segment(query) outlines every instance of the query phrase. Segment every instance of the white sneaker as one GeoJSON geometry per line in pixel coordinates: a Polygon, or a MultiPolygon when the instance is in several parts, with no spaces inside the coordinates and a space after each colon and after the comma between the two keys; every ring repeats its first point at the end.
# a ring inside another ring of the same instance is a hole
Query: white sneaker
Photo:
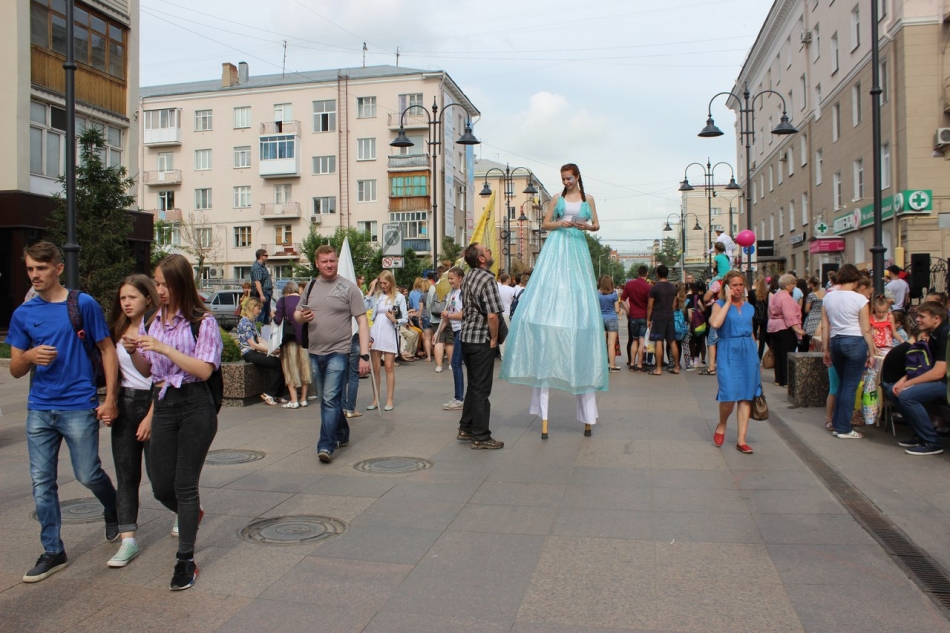
{"type": "Polygon", "coordinates": [[[439,366],[438,365],[435,369],[435,373],[441,373],[443,372],[443,368],[439,366]]]}
{"type": "Polygon", "coordinates": [[[464,406],[464,402],[454,399],[447,403],[443,404],[443,410],[461,410],[464,406]]]}
{"type": "Polygon", "coordinates": [[[176,518],[173,526],[171,530],[171,534],[174,538],[178,538],[180,534],[179,531],[179,523],[178,516],[176,513],[176,518]]]}
{"type": "Polygon", "coordinates": [[[114,568],[119,568],[127,566],[131,561],[139,555],[139,549],[136,543],[122,543],[118,551],[107,563],[108,566],[114,568]]]}

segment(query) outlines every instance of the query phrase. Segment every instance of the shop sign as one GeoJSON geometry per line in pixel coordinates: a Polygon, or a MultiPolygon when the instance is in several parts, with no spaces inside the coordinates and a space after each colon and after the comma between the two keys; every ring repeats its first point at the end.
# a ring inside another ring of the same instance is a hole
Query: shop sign
{"type": "MultiPolygon", "coordinates": [[[[882,220],[886,220],[898,215],[921,214],[929,214],[932,210],[932,190],[905,190],[895,195],[887,197],[882,200],[882,220]]],[[[834,233],[837,235],[861,228],[873,225],[874,219],[874,208],[873,203],[836,218],[834,224],[834,233]],[[852,216],[858,216],[854,219],[848,219],[852,216]]]]}
{"type": "Polygon", "coordinates": [[[757,252],[759,257],[774,257],[774,240],[757,240],[757,252]]]}
{"type": "Polygon", "coordinates": [[[794,246],[803,243],[805,240],[805,232],[801,232],[803,233],[793,234],[790,239],[790,244],[794,246]]]}
{"type": "Polygon", "coordinates": [[[845,240],[842,238],[832,238],[830,239],[817,239],[811,242],[809,246],[809,252],[812,254],[820,253],[841,252],[845,251],[845,240]]]}

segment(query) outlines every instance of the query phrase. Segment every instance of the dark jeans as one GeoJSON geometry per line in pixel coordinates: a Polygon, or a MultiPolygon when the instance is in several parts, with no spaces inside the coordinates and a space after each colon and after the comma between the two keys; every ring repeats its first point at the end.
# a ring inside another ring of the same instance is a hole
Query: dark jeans
{"type": "Polygon", "coordinates": [[[349,354],[331,353],[324,355],[310,354],[310,358],[313,382],[321,399],[321,429],[316,451],[327,450],[331,455],[340,444],[349,441],[350,428],[343,412],[343,391],[347,378],[349,359],[349,354]]]}
{"type": "Polygon", "coordinates": [[[460,331],[456,331],[454,335],[453,353],[451,363],[451,368],[453,373],[454,385],[454,398],[459,401],[464,401],[465,388],[464,383],[463,365],[465,357],[464,351],[460,339],[460,331]]]}
{"type": "Polygon", "coordinates": [[[351,342],[351,346],[348,361],[348,372],[346,381],[344,385],[343,406],[344,411],[354,412],[355,410],[359,384],[359,355],[360,349],[359,337],[358,333],[353,335],[351,342]]]}
{"type": "Polygon", "coordinates": [[[264,393],[276,398],[282,394],[285,384],[281,364],[279,357],[273,356],[269,356],[265,353],[254,350],[249,350],[242,357],[245,361],[256,365],[264,369],[265,377],[265,386],[264,393]]]}
{"type": "Polygon", "coordinates": [[[271,323],[271,305],[272,295],[266,295],[262,298],[255,292],[254,294],[261,300],[263,305],[260,313],[256,320],[265,325],[271,323]]]}
{"type": "Polygon", "coordinates": [[[461,342],[464,355],[464,361],[469,381],[468,391],[465,396],[462,414],[459,424],[460,430],[467,432],[477,441],[483,441],[491,438],[490,424],[490,403],[489,399],[492,390],[495,350],[490,347],[489,343],[469,343],[461,342]]]}
{"type": "Polygon", "coordinates": [[[762,360],[766,345],[771,345],[771,337],[767,330],[767,321],[759,323],[753,323],[753,331],[758,342],[758,356],[760,361],[762,360]]]}
{"type": "Polygon", "coordinates": [[[217,416],[211,393],[206,382],[183,384],[180,389],[169,387],[163,399],[155,399],[149,453],[150,458],[149,473],[155,498],[170,510],[178,514],[180,532],[178,550],[179,554],[193,553],[197,536],[200,508],[198,483],[203,465],[217,430],[217,416]]]}
{"type": "Polygon", "coordinates": [[[927,445],[941,445],[942,441],[935,428],[925,407],[929,403],[942,401],[946,398],[947,390],[947,383],[940,381],[916,384],[903,390],[897,398],[898,407],[905,420],[917,436],[927,445]]]}
{"type": "Polygon", "coordinates": [[[145,458],[146,470],[150,473],[149,462],[148,442],[140,442],[136,437],[138,427],[147,414],[152,402],[152,391],[123,388],[119,391],[118,406],[118,416],[111,426],[111,440],[117,487],[117,512],[120,532],[133,532],[138,529],[137,518],[139,507],[139,488],[141,481],[143,453],[145,458]]]}
{"type": "Polygon", "coordinates": [[[862,336],[837,336],[831,338],[829,346],[832,364],[840,380],[840,387],[838,392],[832,417],[834,429],[837,433],[849,433],[852,429],[851,423],[857,390],[865,368],[868,352],[866,342],[862,336]]]}
{"type": "Polygon", "coordinates": [[[782,386],[786,386],[788,381],[787,371],[788,373],[788,354],[795,351],[797,344],[797,336],[792,328],[787,328],[770,334],[772,347],[774,358],[774,370],[775,382],[782,386]]]}

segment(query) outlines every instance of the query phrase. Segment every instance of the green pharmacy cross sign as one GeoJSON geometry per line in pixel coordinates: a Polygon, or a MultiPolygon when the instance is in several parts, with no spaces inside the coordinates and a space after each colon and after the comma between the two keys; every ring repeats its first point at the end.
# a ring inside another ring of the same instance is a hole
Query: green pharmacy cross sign
{"type": "MultiPolygon", "coordinates": [[[[882,200],[882,220],[890,219],[896,215],[929,214],[932,210],[932,190],[905,190],[882,200]]],[[[834,234],[838,235],[869,226],[874,224],[874,208],[872,204],[851,211],[847,211],[835,218],[834,225],[834,234]]]]}

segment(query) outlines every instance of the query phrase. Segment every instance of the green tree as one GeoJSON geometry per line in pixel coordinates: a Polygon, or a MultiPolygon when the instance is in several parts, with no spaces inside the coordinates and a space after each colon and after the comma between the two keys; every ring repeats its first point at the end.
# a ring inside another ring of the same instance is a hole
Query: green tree
{"type": "Polygon", "coordinates": [[[465,247],[462,245],[456,243],[454,238],[450,236],[445,236],[441,245],[442,247],[442,259],[450,260],[454,263],[461,257],[465,247]]]}
{"type": "MultiPolygon", "coordinates": [[[[76,237],[81,249],[79,260],[79,277],[80,289],[94,297],[107,312],[111,307],[112,299],[121,280],[134,269],[134,261],[128,240],[133,228],[133,220],[127,211],[135,202],[135,197],[128,192],[136,185],[123,166],[106,166],[102,159],[106,145],[104,135],[94,127],[89,127],[79,137],[81,161],[76,170],[76,237]]],[[[66,242],[66,182],[62,176],[63,193],[54,195],[57,205],[51,215],[51,224],[48,228],[48,238],[61,246],[66,242]]]]}
{"type": "Polygon", "coordinates": [[[660,250],[656,252],[656,260],[658,264],[665,264],[672,272],[679,262],[681,253],[677,239],[667,237],[663,239],[660,250]]]}
{"type": "Polygon", "coordinates": [[[301,245],[302,251],[310,265],[309,271],[301,266],[296,266],[295,275],[298,271],[303,276],[313,276],[317,274],[316,269],[315,254],[318,247],[324,244],[330,244],[340,253],[344,240],[348,238],[354,267],[357,273],[364,273],[369,279],[373,263],[379,258],[381,251],[372,241],[369,233],[353,228],[338,227],[332,236],[326,236],[319,233],[314,226],[311,226],[310,232],[301,245]]]}
{"type": "Polygon", "coordinates": [[[171,235],[174,228],[174,223],[164,220],[156,218],[153,223],[154,236],[151,244],[150,259],[151,268],[154,269],[162,259],[173,252],[172,248],[171,235]]]}
{"type": "MultiPolygon", "coordinates": [[[[406,249],[404,252],[404,260],[405,264],[404,268],[392,269],[397,285],[405,286],[411,289],[412,285],[416,277],[421,277],[423,272],[427,268],[431,268],[431,259],[427,257],[419,258],[413,249],[406,249]]],[[[375,255],[367,273],[367,280],[370,280],[378,275],[382,270],[382,253],[380,249],[375,255]]]]}
{"type": "Polygon", "coordinates": [[[602,244],[599,238],[585,232],[585,236],[590,254],[593,271],[595,278],[605,275],[611,275],[615,286],[623,283],[625,276],[625,271],[623,265],[611,258],[612,248],[608,245],[602,244]]]}

